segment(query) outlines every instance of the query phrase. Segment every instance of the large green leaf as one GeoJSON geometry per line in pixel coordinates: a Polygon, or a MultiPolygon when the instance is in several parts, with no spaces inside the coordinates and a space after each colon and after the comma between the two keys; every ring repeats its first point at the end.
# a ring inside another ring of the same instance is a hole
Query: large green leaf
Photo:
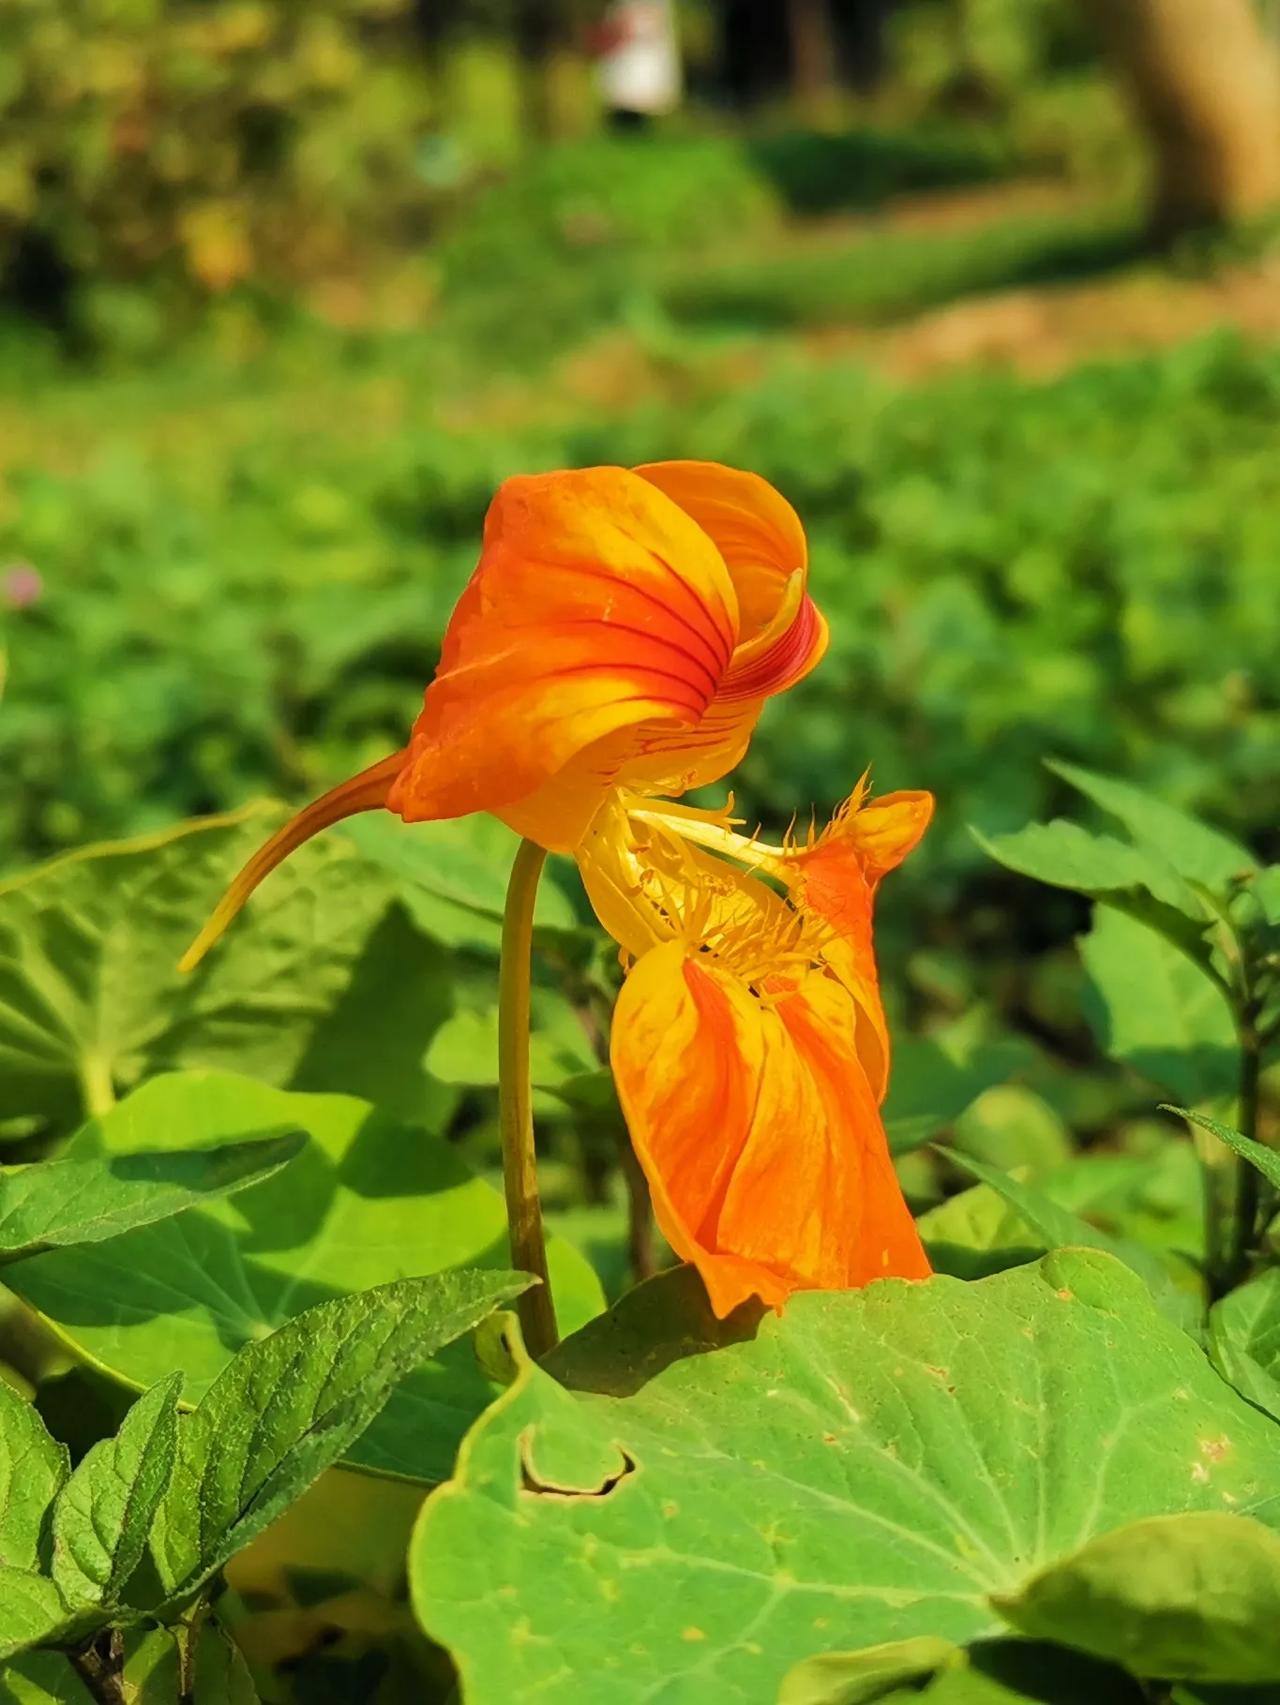
{"type": "Polygon", "coordinates": [[[116,1435],[93,1445],[59,1492],[52,1513],[51,1577],[73,1607],[114,1606],[143,1554],[157,1509],[168,1487],[175,1457],[178,1421],[176,1403],[182,1380],[177,1372],[156,1384],[133,1405],[116,1435]]]}
{"type": "Polygon", "coordinates": [[[1122,780],[1058,761],[1051,761],[1047,766],[1124,824],[1132,836],[1183,877],[1225,897],[1234,880],[1256,869],[1256,861],[1247,848],[1213,827],[1122,780]]]}
{"type": "Polygon", "coordinates": [[[432,1027],[448,1015],[447,957],[396,909],[392,884],[338,836],[315,840],[282,866],[194,976],[182,978],[175,963],[236,868],[278,821],[279,809],[260,807],[129,842],[89,847],[0,885],[0,1071],[5,1083],[7,1112],[42,1115],[69,1128],[117,1092],[161,1070],[182,1066],[233,1066],[272,1083],[331,1089],[335,1059],[342,1057],[344,1087],[361,1094],[375,1087],[400,1112],[427,1119],[454,1102],[422,1073],[421,1058],[432,1027]],[[397,1000],[377,998],[393,964],[397,1000]]]}
{"type": "Polygon", "coordinates": [[[696,1280],[687,1270],[650,1282],[561,1348],[544,1368],[528,1366],[467,1437],[453,1482],[427,1500],[410,1552],[413,1599],[424,1629],[453,1653],[469,1705],[536,1696],[552,1704],[580,1699],[583,1674],[612,1702],[751,1702],[772,1697],[791,1666],[814,1654],[928,1635],[965,1644],[999,1627],[988,1602],[1099,1534],[1148,1515],[1198,1509],[1276,1512],[1276,1428],[1222,1383],[1190,1340],[1155,1311],[1146,1287],[1124,1266],[1100,1252],[1073,1251],[977,1283],[881,1281],[858,1293],[795,1295],[780,1319],[740,1314],[721,1326],[709,1317],[696,1280]]]}
{"type": "Polygon", "coordinates": [[[66,1447],[52,1439],[36,1409],[0,1377],[0,1565],[28,1569],[36,1568],[46,1515],[70,1468],[66,1447]]]}
{"type": "Polygon", "coordinates": [[[152,1554],[166,1602],[181,1602],[262,1531],[345,1452],[383,1406],[395,1385],[414,1367],[471,1329],[528,1285],[527,1274],[469,1271],[400,1281],[313,1306],[269,1336],[244,1346],[180,1426],[172,1478],[151,1531],[152,1554]]]}
{"type": "MultiPolygon", "coordinates": [[[[302,1132],[284,1130],[264,1131],[248,1140],[203,1149],[114,1153],[42,1162],[0,1171],[0,1262],[23,1258],[47,1248],[102,1241],[266,1179],[298,1155],[306,1139],[302,1132]]],[[[136,1110],[130,1101],[104,1116],[122,1129],[118,1141],[127,1142],[136,1110]]]]}
{"type": "MultiPolygon", "coordinates": [[[[1036,1638],[1051,1639],[1115,1661],[1142,1676],[1228,1683],[1280,1682],[1280,1536],[1261,1524],[1235,1514],[1201,1511],[1143,1519],[1092,1540],[1074,1555],[1041,1572],[1014,1595],[996,1597],[997,1608],[1020,1631],[1036,1638]]],[[[1215,1448],[1229,1451],[1232,1442],[1224,1437],[1215,1448]]]]}
{"type": "Polygon", "coordinates": [[[1131,918],[1101,907],[1080,947],[1095,997],[1088,1011],[1100,1045],[1109,1056],[1126,1063],[1164,1091],[1189,1104],[1233,1095],[1238,1077],[1238,1048],[1232,1013],[1219,987],[1166,941],[1131,918]]]}
{"type": "MultiPolygon", "coordinates": [[[[314,1302],[399,1278],[468,1267],[505,1268],[509,1263],[502,1195],[471,1172],[454,1147],[350,1097],[306,1095],[275,1090],[228,1074],[196,1071],[153,1079],[128,1099],[129,1119],[95,1121],[78,1136],[71,1152],[103,1153],[114,1143],[181,1146],[228,1140],[280,1124],[306,1130],[312,1140],[286,1171],[231,1199],[213,1202],[100,1244],[51,1251],[5,1269],[9,1286],[54,1322],[81,1355],[126,1382],[144,1388],[178,1367],[185,1373],[185,1396],[196,1401],[239,1347],[262,1337],[314,1302]]],[[[361,1464],[430,1479],[447,1475],[459,1437],[493,1393],[467,1346],[462,1345],[411,1375],[355,1450],[361,1464]]],[[[564,1330],[573,1330],[604,1306],[599,1281],[575,1249],[551,1239],[551,1276],[564,1330]]]]}
{"type": "Polygon", "coordinates": [[[1210,1311],[1207,1347],[1212,1360],[1224,1377],[1250,1401],[1280,1420],[1280,1267],[1271,1267],[1224,1296],[1210,1311]]]}

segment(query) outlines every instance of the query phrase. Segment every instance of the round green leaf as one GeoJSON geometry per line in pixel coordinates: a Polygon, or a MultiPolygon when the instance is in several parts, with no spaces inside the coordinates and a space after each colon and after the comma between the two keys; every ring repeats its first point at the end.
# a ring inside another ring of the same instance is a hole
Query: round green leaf
{"type": "MultiPolygon", "coordinates": [[[[510,1266],[502,1198],[446,1142],[351,1097],[290,1093],[227,1074],[194,1071],[154,1078],[109,1115],[85,1128],[71,1152],[179,1148],[232,1139],[279,1124],[307,1131],[311,1140],[290,1167],[247,1190],[99,1244],[55,1250],[5,1268],[6,1283],[56,1325],[78,1354],[124,1382],[144,1388],[177,1367],[185,1374],[184,1400],[196,1402],[240,1346],[263,1336],[313,1303],[396,1279],[461,1268],[510,1266]]],[[[350,1457],[364,1466],[435,1481],[448,1473],[457,1441],[494,1392],[466,1344],[458,1344],[406,1379],[350,1457]]],[[[571,1332],[604,1307],[599,1281],[572,1247],[551,1239],[550,1270],[562,1327],[571,1332]]]]}
{"type": "Polygon", "coordinates": [[[311,842],[287,862],[192,976],[180,976],[175,964],[232,874],[278,822],[281,808],[258,806],[231,816],[182,824],[160,835],[85,848],[0,885],[0,1065],[9,1113],[37,1114],[69,1128],[105,1098],[167,1068],[228,1065],[278,1085],[364,1092],[398,1113],[432,1123],[455,1099],[421,1068],[425,1043],[449,1012],[448,957],[397,909],[394,885],[338,835],[311,842]],[[396,1000],[380,998],[393,969],[396,1000]]]}
{"type": "Polygon", "coordinates": [[[516,1381],[467,1436],[453,1481],[427,1501],[411,1550],[411,1589],[422,1626],[453,1653],[469,1705],[536,1696],[550,1704],[580,1700],[584,1674],[616,1705],[660,1697],[669,1705],[751,1705],[774,1696],[791,1666],[818,1653],[928,1636],[963,1644],[998,1630],[990,1595],[1014,1593],[1027,1578],[1097,1534],[1157,1512],[1262,1509],[1274,1496],[1278,1458],[1274,1427],[1219,1380],[1191,1340],[1156,1311],[1144,1283],[1106,1253],[1075,1250],[976,1283],[883,1281],[857,1293],[795,1295],[781,1318],[711,1320],[687,1271],[653,1281],[516,1381]]]}

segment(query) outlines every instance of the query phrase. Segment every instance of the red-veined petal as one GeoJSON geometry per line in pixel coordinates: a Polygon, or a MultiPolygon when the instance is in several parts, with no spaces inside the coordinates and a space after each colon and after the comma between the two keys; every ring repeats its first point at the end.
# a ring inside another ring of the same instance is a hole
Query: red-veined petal
{"type": "Polygon", "coordinates": [[[651,724],[670,729],[697,727],[729,665],[738,634],[737,598],[721,555],[701,527],[651,483],[621,468],[597,468],[511,479],[500,489],[488,513],[481,561],[449,624],[439,665],[411,739],[408,764],[392,791],[389,805],[409,821],[487,810],[523,817],[546,845],[569,849],[589,820],[593,785],[596,803],[629,750],[621,731],[651,724]],[[560,798],[551,806],[533,796],[557,776],[560,798]]]}
{"type": "Polygon", "coordinates": [[[740,610],[740,643],[748,644],[772,623],[793,576],[799,573],[802,593],[807,565],[807,545],[803,527],[792,505],[768,482],[754,473],[708,461],[674,460],[641,465],[634,472],[666,493],[716,544],[734,582],[740,610]]]}

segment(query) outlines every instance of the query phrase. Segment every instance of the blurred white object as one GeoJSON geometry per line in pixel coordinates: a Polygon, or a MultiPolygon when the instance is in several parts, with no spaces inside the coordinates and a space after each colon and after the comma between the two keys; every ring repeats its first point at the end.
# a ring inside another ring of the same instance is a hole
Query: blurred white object
{"type": "Polygon", "coordinates": [[[598,70],[601,92],[608,107],[616,114],[654,116],[669,112],[678,104],[681,93],[681,69],[672,0],[614,0],[607,9],[598,37],[599,49],[598,70]]]}

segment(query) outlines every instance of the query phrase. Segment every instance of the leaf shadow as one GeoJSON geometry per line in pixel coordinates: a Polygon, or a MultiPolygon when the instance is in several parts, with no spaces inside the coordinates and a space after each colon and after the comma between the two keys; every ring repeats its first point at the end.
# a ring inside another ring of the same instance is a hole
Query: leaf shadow
{"type": "Polygon", "coordinates": [[[626,1294],[609,1310],[570,1336],[545,1358],[541,1365],[567,1388],[618,1397],[632,1396],[674,1363],[754,1338],[767,1310],[755,1301],[744,1303],[722,1322],[713,1314],[702,1279],[693,1266],[683,1265],[653,1277],[626,1294]]]}

